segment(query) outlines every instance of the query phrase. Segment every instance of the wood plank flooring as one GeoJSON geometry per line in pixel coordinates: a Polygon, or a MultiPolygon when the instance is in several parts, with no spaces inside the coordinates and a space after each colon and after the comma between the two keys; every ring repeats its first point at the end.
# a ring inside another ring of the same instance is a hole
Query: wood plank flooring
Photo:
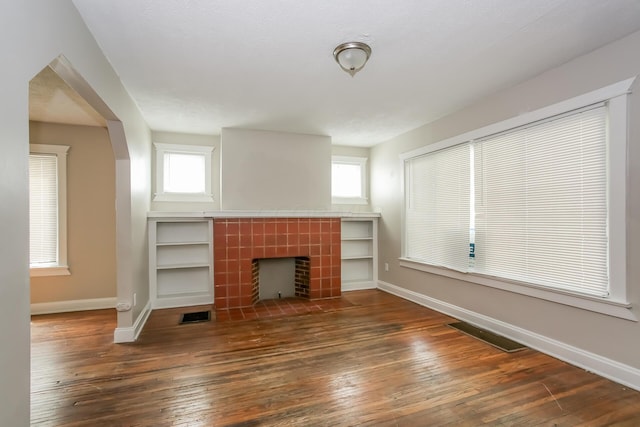
{"type": "Polygon", "coordinates": [[[350,303],[333,310],[273,318],[178,325],[180,314],[195,308],[155,310],[136,344],[112,344],[116,313],[109,310],[32,317],[32,425],[37,426],[472,426],[484,425],[498,426],[572,426],[640,426],[640,393],[532,350],[506,353],[445,325],[454,319],[388,294],[377,290],[348,292],[342,296],[350,303]]]}

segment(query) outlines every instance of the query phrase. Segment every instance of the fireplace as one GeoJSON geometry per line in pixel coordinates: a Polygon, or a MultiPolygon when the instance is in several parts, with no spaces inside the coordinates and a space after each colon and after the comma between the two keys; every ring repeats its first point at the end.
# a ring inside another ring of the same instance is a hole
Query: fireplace
{"type": "Polygon", "coordinates": [[[332,298],[341,296],[340,218],[214,218],[214,303],[216,308],[234,308],[254,305],[259,299],[258,260],[272,258],[295,258],[296,267],[295,278],[295,296],[311,299],[332,298]]]}
{"type": "Polygon", "coordinates": [[[288,257],[286,258],[272,258],[254,259],[252,262],[252,279],[253,289],[252,294],[259,293],[259,300],[293,297],[309,298],[310,260],[308,257],[288,257]]]}

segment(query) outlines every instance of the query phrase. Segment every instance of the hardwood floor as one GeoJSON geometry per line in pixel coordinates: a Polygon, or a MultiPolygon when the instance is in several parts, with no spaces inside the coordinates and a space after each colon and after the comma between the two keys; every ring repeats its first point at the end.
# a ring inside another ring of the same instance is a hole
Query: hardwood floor
{"type": "Polygon", "coordinates": [[[453,318],[376,290],[344,293],[349,304],[327,311],[273,318],[178,325],[180,314],[194,308],[154,311],[136,344],[112,344],[116,313],[109,310],[32,317],[32,425],[45,426],[391,426],[423,426],[532,425],[565,426],[640,425],[640,393],[530,349],[507,354],[445,325],[453,318]]]}

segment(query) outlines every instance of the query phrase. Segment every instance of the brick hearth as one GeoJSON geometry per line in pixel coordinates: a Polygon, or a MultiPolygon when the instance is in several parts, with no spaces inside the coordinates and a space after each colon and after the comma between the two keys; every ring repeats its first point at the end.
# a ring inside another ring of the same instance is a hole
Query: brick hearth
{"type": "Polygon", "coordinates": [[[308,299],[333,298],[341,295],[340,218],[215,218],[214,223],[214,302],[216,309],[234,308],[251,306],[259,300],[251,264],[255,259],[294,257],[308,257],[310,262],[308,299]]]}

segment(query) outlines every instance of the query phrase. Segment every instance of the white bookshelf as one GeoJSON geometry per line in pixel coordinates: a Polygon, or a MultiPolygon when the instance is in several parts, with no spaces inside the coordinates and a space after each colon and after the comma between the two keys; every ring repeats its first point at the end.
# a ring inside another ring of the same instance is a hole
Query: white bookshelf
{"type": "Polygon", "coordinates": [[[342,218],[341,227],[341,278],[343,291],[362,289],[373,289],[377,287],[377,230],[378,218],[362,217],[355,217],[353,218],[342,218]]]}
{"type": "Polygon", "coordinates": [[[153,308],[164,308],[208,304],[213,304],[213,222],[209,219],[201,219],[186,218],[182,219],[149,219],[149,248],[150,294],[153,308]]]}

